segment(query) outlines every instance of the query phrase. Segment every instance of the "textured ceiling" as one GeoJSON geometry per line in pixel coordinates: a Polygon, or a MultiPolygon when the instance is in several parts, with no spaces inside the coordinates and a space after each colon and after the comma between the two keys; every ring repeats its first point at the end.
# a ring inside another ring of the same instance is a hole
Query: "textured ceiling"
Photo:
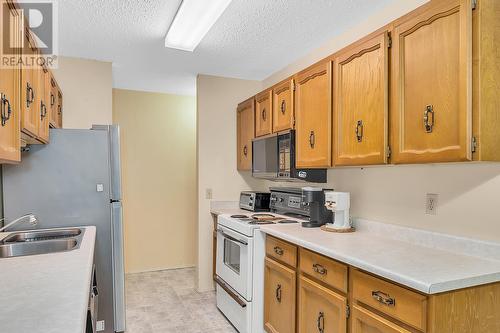
{"type": "Polygon", "coordinates": [[[261,80],[370,16],[397,0],[234,0],[193,53],[164,48],[164,38],[181,0],[59,0],[59,47],[61,55],[113,62],[113,85],[117,88],[195,95],[196,74],[204,74],[249,79],[261,80]]]}

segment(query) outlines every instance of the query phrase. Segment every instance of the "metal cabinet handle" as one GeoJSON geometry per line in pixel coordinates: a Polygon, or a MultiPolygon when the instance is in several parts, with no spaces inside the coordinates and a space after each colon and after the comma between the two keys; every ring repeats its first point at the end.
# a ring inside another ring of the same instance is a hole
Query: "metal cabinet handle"
{"type": "Polygon", "coordinates": [[[50,97],[51,99],[51,105],[52,107],[55,103],[55,96],[51,93],[50,97]]]}
{"type": "Polygon", "coordinates": [[[28,109],[33,102],[35,98],[34,94],[34,90],[33,89],[30,85],[28,81],[27,83],[26,92],[26,102],[28,109]]]}
{"type": "Polygon", "coordinates": [[[286,101],[284,100],[282,100],[280,108],[281,113],[284,115],[286,111],[286,101]]]}
{"type": "Polygon", "coordinates": [[[7,98],[5,94],[1,93],[1,125],[4,126],[5,126],[8,120],[10,119],[12,111],[10,102],[7,98]]]}
{"type": "Polygon", "coordinates": [[[265,108],[264,108],[261,113],[262,119],[265,121],[267,117],[266,110],[265,108]]]}
{"type": "Polygon", "coordinates": [[[381,291],[372,291],[372,296],[375,300],[384,305],[389,306],[395,306],[395,299],[390,297],[391,296],[381,291]]]}
{"type": "Polygon", "coordinates": [[[243,149],[243,153],[245,157],[246,156],[248,155],[248,148],[246,144],[243,149]]]}
{"type": "Polygon", "coordinates": [[[327,273],[327,269],[323,266],[319,264],[313,264],[313,270],[317,273],[321,275],[326,275],[327,273]]]}
{"type": "Polygon", "coordinates": [[[284,254],[284,250],[281,248],[277,246],[274,247],[274,252],[278,255],[282,256],[284,254]]]}
{"type": "Polygon", "coordinates": [[[61,115],[62,114],[62,110],[61,105],[58,105],[58,114],[61,115]]]}
{"type": "Polygon", "coordinates": [[[314,131],[311,131],[310,134],[309,139],[310,147],[313,148],[314,148],[315,144],[315,135],[314,131]]]}
{"type": "Polygon", "coordinates": [[[282,297],[282,288],[281,284],[278,284],[276,290],[275,294],[276,300],[280,303],[281,303],[282,297]]]}
{"type": "Polygon", "coordinates": [[[427,105],[425,110],[423,119],[424,121],[424,125],[426,133],[432,133],[435,122],[435,113],[432,105],[427,105]]]}
{"type": "Polygon", "coordinates": [[[356,126],[355,131],[356,137],[358,142],[362,142],[363,134],[363,122],[362,120],[358,120],[356,126]]]}
{"type": "Polygon", "coordinates": [[[43,102],[42,100],[41,103],[41,109],[40,114],[42,122],[43,120],[47,115],[47,110],[46,106],[43,102]]]}
{"type": "Polygon", "coordinates": [[[320,333],[324,333],[324,313],[320,311],[317,320],[317,324],[318,332],[320,333]]]}

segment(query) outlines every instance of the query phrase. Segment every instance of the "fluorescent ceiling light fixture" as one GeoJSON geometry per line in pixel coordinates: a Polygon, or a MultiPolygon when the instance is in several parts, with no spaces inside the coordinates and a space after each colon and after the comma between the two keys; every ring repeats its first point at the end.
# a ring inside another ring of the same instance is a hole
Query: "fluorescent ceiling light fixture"
{"type": "Polygon", "coordinates": [[[168,47],[192,52],[197,46],[226,9],[232,0],[183,0],[169,29],[165,38],[165,47],[168,47]]]}

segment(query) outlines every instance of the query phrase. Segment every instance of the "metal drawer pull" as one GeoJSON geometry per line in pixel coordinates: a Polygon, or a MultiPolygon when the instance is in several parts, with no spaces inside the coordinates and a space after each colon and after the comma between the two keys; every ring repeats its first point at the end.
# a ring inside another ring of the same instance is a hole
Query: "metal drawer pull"
{"type": "Polygon", "coordinates": [[[244,308],[246,307],[246,303],[242,300],[239,297],[229,286],[227,286],[225,282],[217,276],[214,279],[217,284],[225,291],[227,292],[230,297],[242,307],[244,308]]]}
{"type": "Polygon", "coordinates": [[[309,139],[310,147],[313,148],[314,148],[315,144],[315,135],[314,131],[311,131],[310,134],[309,139]]]}
{"type": "Polygon", "coordinates": [[[363,134],[363,122],[362,120],[358,120],[357,123],[355,130],[356,137],[358,142],[362,142],[363,134]]]}
{"type": "Polygon", "coordinates": [[[5,94],[2,93],[1,96],[1,103],[1,125],[4,126],[5,126],[7,122],[10,118],[11,116],[12,110],[10,102],[7,98],[5,94]]]}
{"type": "Polygon", "coordinates": [[[380,291],[372,291],[372,296],[375,300],[384,305],[389,306],[395,306],[395,299],[390,297],[390,295],[380,291]]]}
{"type": "Polygon", "coordinates": [[[282,288],[281,284],[278,284],[276,290],[276,299],[280,304],[282,299],[282,294],[281,290],[282,288]]]}
{"type": "Polygon", "coordinates": [[[285,100],[282,100],[282,102],[280,108],[282,114],[284,115],[286,111],[286,104],[285,100]]]}
{"type": "Polygon", "coordinates": [[[323,266],[319,264],[313,264],[313,270],[317,273],[321,275],[326,275],[327,273],[327,269],[323,266]]]}
{"type": "Polygon", "coordinates": [[[262,118],[265,122],[266,118],[266,109],[265,108],[263,109],[261,115],[262,113],[262,118]]]}
{"type": "Polygon", "coordinates": [[[31,104],[32,103],[33,103],[35,99],[34,92],[33,88],[32,88],[28,82],[27,81],[26,94],[26,99],[27,107],[29,108],[31,104]]]}
{"type": "Polygon", "coordinates": [[[281,248],[277,246],[274,247],[274,252],[278,255],[282,256],[284,254],[284,250],[281,248]]]}
{"type": "Polygon", "coordinates": [[[432,133],[435,122],[435,114],[432,105],[428,105],[427,104],[426,109],[424,112],[424,125],[426,133],[432,133]]]}
{"type": "Polygon", "coordinates": [[[317,324],[318,332],[320,333],[324,333],[324,313],[320,311],[317,320],[317,324]]]}

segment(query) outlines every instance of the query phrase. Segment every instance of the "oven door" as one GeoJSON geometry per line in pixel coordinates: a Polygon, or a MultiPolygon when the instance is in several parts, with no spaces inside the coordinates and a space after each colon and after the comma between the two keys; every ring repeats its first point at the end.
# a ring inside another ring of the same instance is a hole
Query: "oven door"
{"type": "Polygon", "coordinates": [[[252,289],[252,265],[253,239],[220,225],[219,224],[217,232],[217,246],[216,269],[217,276],[230,286],[234,290],[248,301],[251,301],[252,289]]]}

